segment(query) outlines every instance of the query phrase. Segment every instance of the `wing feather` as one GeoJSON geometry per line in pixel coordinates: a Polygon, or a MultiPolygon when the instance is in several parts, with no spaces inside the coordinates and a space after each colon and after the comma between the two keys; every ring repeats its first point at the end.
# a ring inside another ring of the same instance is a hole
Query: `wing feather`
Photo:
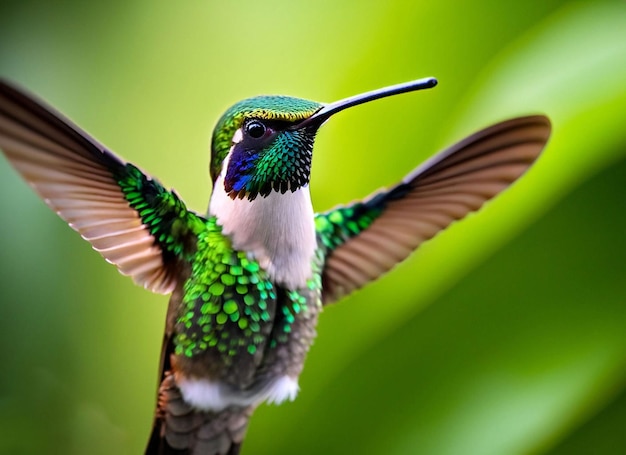
{"type": "Polygon", "coordinates": [[[316,216],[319,238],[327,254],[322,276],[324,304],[331,303],[380,276],[404,259],[422,243],[432,237],[455,221],[478,209],[487,201],[509,186],[529,168],[542,151],[550,135],[551,126],[547,117],[538,115],[512,119],[495,125],[478,132],[428,160],[407,176],[401,183],[390,189],[378,192],[366,199],[316,216]]]}
{"type": "Polygon", "coordinates": [[[175,194],[164,190],[162,186],[130,164],[123,161],[105,147],[49,106],[4,81],[0,81],[0,146],[10,162],[52,209],[109,261],[117,266],[122,273],[130,276],[139,284],[155,292],[170,293],[176,284],[175,264],[178,254],[195,234],[193,229],[197,216],[188,211],[175,194]],[[179,222],[175,231],[170,227],[174,220],[188,221],[189,229],[181,229],[179,222]]]}

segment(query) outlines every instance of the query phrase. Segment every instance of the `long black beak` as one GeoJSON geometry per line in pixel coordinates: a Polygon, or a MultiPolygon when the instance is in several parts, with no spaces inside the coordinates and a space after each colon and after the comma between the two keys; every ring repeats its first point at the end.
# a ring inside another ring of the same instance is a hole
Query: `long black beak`
{"type": "Polygon", "coordinates": [[[347,108],[382,98],[390,96],[414,91],[431,88],[437,85],[437,79],[430,77],[382,88],[353,96],[326,105],[310,117],[295,125],[295,128],[300,129],[304,127],[315,126],[319,126],[332,115],[347,108]]]}

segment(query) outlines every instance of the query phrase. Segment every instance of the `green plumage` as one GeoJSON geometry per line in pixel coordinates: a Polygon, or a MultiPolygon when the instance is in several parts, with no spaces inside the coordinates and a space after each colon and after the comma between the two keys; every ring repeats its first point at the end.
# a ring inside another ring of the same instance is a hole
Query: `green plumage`
{"type": "Polygon", "coordinates": [[[128,163],[116,172],[117,181],[130,207],[136,211],[163,253],[166,262],[183,259],[188,260],[193,259],[190,255],[195,249],[192,238],[196,236],[204,229],[204,219],[193,212],[188,211],[183,201],[180,200],[176,193],[165,190],[158,180],[149,178],[134,165],[128,163]]]}
{"type": "Polygon", "coordinates": [[[320,245],[325,255],[331,254],[333,250],[360,233],[369,227],[374,220],[383,212],[381,207],[367,205],[363,203],[356,203],[346,207],[339,207],[333,210],[323,213],[316,213],[315,220],[316,229],[320,245]]]}
{"type": "MultiPolygon", "coordinates": [[[[268,196],[273,190],[283,194],[289,190],[293,191],[309,183],[309,178],[312,161],[313,136],[302,131],[296,130],[295,131],[278,135],[270,147],[260,153],[248,155],[249,162],[246,166],[250,172],[236,172],[234,181],[240,182],[240,186],[235,187],[239,197],[246,197],[253,200],[257,195],[268,196]]],[[[231,187],[227,173],[227,188],[231,187]]]]}
{"type": "Polygon", "coordinates": [[[189,277],[184,284],[181,311],[177,318],[177,334],[174,341],[176,354],[183,354],[189,357],[211,348],[215,348],[224,355],[225,363],[231,364],[233,358],[242,355],[253,355],[264,348],[272,328],[272,323],[276,309],[276,289],[264,270],[260,269],[258,262],[248,259],[245,252],[234,250],[229,239],[223,236],[215,218],[211,218],[206,222],[204,231],[199,234],[189,277]]]}

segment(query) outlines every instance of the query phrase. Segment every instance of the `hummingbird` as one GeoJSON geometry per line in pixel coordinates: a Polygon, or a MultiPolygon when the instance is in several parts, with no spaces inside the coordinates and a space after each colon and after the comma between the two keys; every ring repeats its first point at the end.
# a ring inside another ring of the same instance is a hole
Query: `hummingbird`
{"type": "Polygon", "coordinates": [[[316,335],[317,319],[323,308],[380,277],[447,226],[479,208],[521,176],[539,156],[550,136],[551,126],[547,116],[533,115],[510,119],[481,130],[427,160],[394,186],[375,192],[367,198],[320,213],[314,212],[309,189],[314,142],[320,126],[335,114],[353,106],[393,95],[431,88],[437,84],[436,78],[426,78],[375,90],[327,104],[286,96],[258,96],[235,103],[218,121],[212,135],[209,171],[213,186],[206,215],[191,211],[176,193],[134,165],[120,158],[53,108],[7,81],[0,81],[0,147],[12,165],[51,208],[123,274],[154,293],[170,294],[160,361],[156,410],[145,454],[233,455],[240,452],[251,415],[262,402],[279,403],[294,399],[299,392],[298,380],[308,351],[316,335]]]}

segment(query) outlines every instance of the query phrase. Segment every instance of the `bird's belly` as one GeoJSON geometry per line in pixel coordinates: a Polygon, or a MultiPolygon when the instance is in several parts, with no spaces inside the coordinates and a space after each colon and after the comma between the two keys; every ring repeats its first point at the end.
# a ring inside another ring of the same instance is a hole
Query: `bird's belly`
{"type": "Polygon", "coordinates": [[[264,401],[278,404],[288,399],[293,401],[297,395],[299,388],[297,380],[287,375],[283,375],[254,385],[245,389],[239,389],[218,380],[198,379],[181,377],[176,378],[176,382],[186,402],[196,409],[204,411],[220,411],[230,406],[245,407],[252,405],[257,405],[264,401]]]}

